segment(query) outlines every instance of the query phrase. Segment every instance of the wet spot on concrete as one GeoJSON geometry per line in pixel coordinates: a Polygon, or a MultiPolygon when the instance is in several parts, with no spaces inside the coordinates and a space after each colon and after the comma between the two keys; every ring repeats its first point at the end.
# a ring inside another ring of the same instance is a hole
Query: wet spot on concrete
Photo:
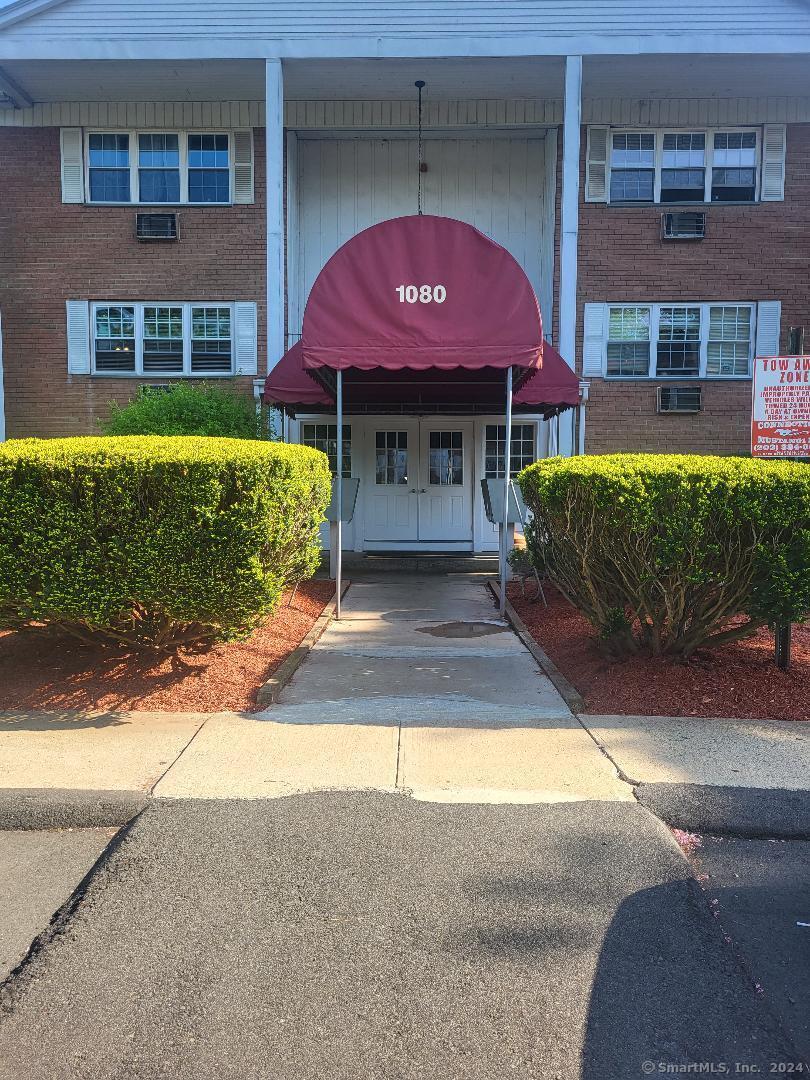
{"type": "Polygon", "coordinates": [[[493,622],[479,621],[454,621],[437,625],[415,628],[418,632],[444,638],[475,638],[508,632],[509,628],[507,625],[493,622]]]}

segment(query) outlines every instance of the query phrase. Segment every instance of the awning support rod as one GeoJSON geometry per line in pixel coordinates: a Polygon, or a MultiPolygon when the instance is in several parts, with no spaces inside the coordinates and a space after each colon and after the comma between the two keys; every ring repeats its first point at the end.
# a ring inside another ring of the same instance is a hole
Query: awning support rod
{"type": "Polygon", "coordinates": [[[503,515],[501,534],[500,570],[500,596],[499,611],[501,618],[505,616],[508,547],[509,527],[508,528],[511,461],[512,408],[513,390],[513,370],[511,366],[507,368],[506,379],[506,412],[504,462],[503,515]]]}
{"type": "Polygon", "coordinates": [[[337,428],[336,451],[337,458],[336,467],[336,481],[337,485],[336,514],[337,519],[335,532],[337,549],[335,553],[336,581],[336,596],[335,617],[337,621],[341,619],[342,569],[342,511],[343,507],[342,488],[343,434],[343,371],[338,368],[336,376],[336,392],[337,428]]]}

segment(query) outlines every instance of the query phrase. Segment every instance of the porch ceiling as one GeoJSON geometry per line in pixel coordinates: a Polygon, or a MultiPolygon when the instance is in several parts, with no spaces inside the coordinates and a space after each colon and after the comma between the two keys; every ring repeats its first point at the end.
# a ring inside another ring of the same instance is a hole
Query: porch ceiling
{"type": "MultiPolygon", "coordinates": [[[[413,95],[413,82],[418,78],[426,79],[426,100],[491,99],[558,100],[562,98],[564,65],[560,57],[531,58],[399,59],[355,60],[285,60],[285,96],[291,100],[409,100],[413,95]]],[[[127,61],[9,61],[3,62],[3,69],[33,102],[76,101],[260,101],[265,97],[263,60],[127,61]]],[[[741,57],[634,56],[585,59],[583,95],[586,99],[625,99],[769,97],[804,96],[810,92],[805,56],[741,57]]]]}

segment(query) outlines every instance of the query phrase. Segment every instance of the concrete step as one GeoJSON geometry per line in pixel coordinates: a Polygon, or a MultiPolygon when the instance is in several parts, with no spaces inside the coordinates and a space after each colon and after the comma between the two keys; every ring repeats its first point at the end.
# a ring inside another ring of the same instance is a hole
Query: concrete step
{"type": "MultiPolygon", "coordinates": [[[[344,571],[347,575],[358,572],[379,573],[446,574],[451,573],[498,574],[498,554],[476,554],[461,552],[422,553],[412,552],[356,553],[346,552],[343,559],[344,571]]],[[[324,558],[327,569],[329,556],[326,552],[324,558]]]]}

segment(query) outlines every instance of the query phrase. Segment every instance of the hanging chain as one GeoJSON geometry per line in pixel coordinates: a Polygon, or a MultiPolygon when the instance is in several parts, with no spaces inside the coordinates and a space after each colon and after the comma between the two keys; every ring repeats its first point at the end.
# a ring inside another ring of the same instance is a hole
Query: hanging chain
{"type": "Polygon", "coordinates": [[[414,85],[416,86],[418,93],[418,176],[417,207],[418,215],[423,215],[422,202],[422,185],[423,163],[423,114],[422,93],[425,83],[423,80],[417,80],[414,85]]]}

